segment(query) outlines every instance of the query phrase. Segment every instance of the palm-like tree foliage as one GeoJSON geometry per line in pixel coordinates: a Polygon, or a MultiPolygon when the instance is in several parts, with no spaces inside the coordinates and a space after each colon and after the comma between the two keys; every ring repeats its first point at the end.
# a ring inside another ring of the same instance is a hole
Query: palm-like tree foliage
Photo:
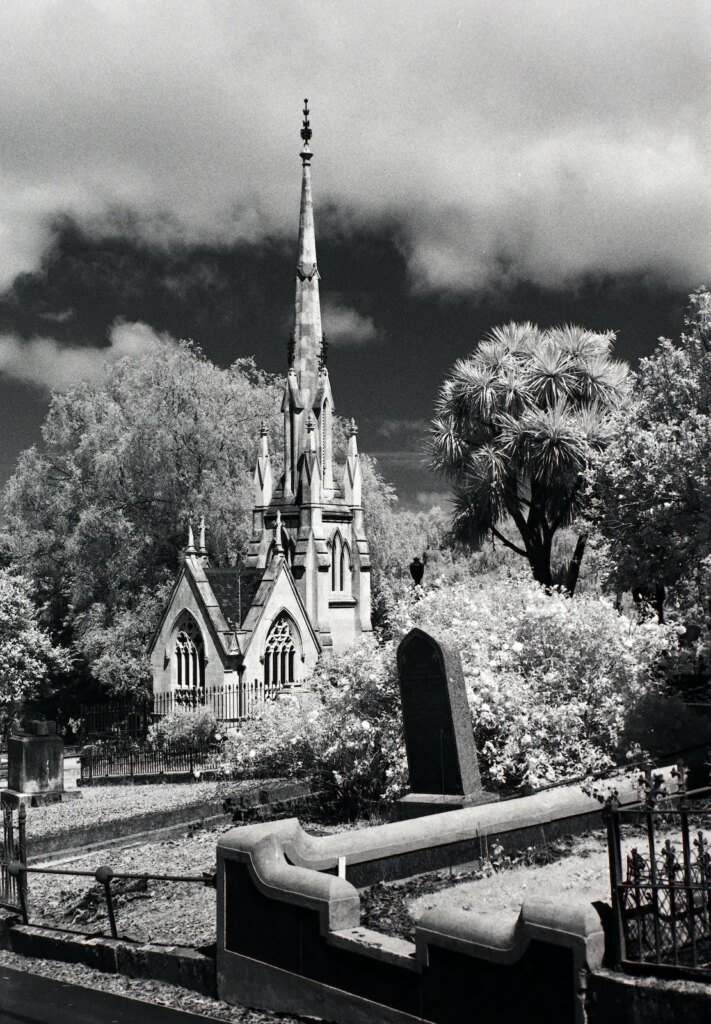
{"type": "Polygon", "coordinates": [[[550,558],[555,530],[573,522],[581,506],[584,477],[592,455],[604,448],[609,439],[611,414],[628,395],[627,366],[611,359],[614,334],[594,332],[570,325],[543,331],[531,323],[512,323],[494,328],[467,359],[458,360],[440,390],[428,448],[432,466],[451,481],[454,491],[454,531],[475,544],[491,533],[529,560],[536,578],[548,586],[552,583],[550,558]],[[521,534],[521,548],[502,535],[496,527],[509,516],[521,534]]]}

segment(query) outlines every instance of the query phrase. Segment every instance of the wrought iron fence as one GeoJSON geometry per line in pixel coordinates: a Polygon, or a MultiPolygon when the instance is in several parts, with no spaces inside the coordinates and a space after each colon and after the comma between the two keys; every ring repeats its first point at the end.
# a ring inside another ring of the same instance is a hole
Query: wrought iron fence
{"type": "MultiPolygon", "coordinates": [[[[614,929],[615,957],[618,967],[636,972],[711,978],[711,810],[692,802],[686,788],[686,769],[681,761],[675,772],[677,787],[673,798],[666,795],[662,777],[648,768],[640,779],[643,795],[643,802],[637,808],[621,810],[614,795],[607,800],[605,811],[607,827],[614,929]],[[625,835],[624,843],[636,842],[623,857],[623,832],[631,832],[632,839],[625,835]]],[[[711,790],[706,788],[694,792],[695,797],[707,796],[711,790]]]]}
{"type": "Polygon", "coordinates": [[[27,865],[26,826],[26,806],[21,802],[18,807],[3,800],[1,805],[3,826],[2,847],[0,851],[0,906],[13,910],[21,910],[26,884],[26,876],[10,871],[11,864],[27,865]]]}
{"type": "Polygon", "coordinates": [[[276,699],[284,690],[283,685],[265,684],[264,678],[251,680],[243,679],[235,682],[213,687],[179,688],[167,693],[153,694],[153,714],[162,717],[179,708],[195,709],[201,707],[209,707],[220,721],[238,721],[250,718],[258,707],[266,701],[276,699]]]}
{"type": "Polygon", "coordinates": [[[219,721],[228,722],[240,721],[252,717],[256,709],[266,701],[276,699],[284,690],[284,686],[271,683],[266,684],[263,679],[244,680],[212,687],[178,688],[168,693],[157,693],[149,700],[142,702],[108,702],[92,705],[80,705],[80,734],[86,738],[121,738],[146,739],[150,725],[157,719],[180,709],[196,710],[201,707],[209,707],[219,721]]]}
{"type": "Polygon", "coordinates": [[[123,736],[138,739],[146,737],[152,720],[150,701],[134,702],[111,701],[93,705],[80,705],[80,734],[86,737],[98,737],[123,736]]]}
{"type": "Polygon", "coordinates": [[[221,765],[221,752],[219,747],[214,745],[192,746],[169,746],[153,749],[129,743],[119,744],[99,744],[82,752],[80,756],[81,781],[85,784],[100,779],[156,775],[171,773],[191,773],[220,770],[221,765]]]}

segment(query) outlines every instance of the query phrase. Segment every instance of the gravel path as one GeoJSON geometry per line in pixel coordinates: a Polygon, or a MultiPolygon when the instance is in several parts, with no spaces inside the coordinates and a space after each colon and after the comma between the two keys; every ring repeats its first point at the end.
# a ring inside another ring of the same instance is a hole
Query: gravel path
{"type": "Polygon", "coordinates": [[[173,809],[204,801],[218,800],[223,791],[228,788],[232,791],[237,784],[220,782],[203,782],[199,783],[159,783],[148,785],[132,785],[105,787],[89,787],[83,790],[83,797],[79,800],[27,809],[27,837],[30,845],[33,837],[37,838],[70,832],[78,828],[112,822],[118,824],[143,813],[173,809]]]}
{"type": "Polygon", "coordinates": [[[234,1006],[198,994],[186,989],[160,982],[129,978],[122,975],[106,974],[79,964],[66,964],[58,961],[30,958],[0,950],[0,965],[34,973],[61,981],[77,984],[96,989],[204,1015],[213,1019],[238,1024],[301,1024],[305,1021],[314,1021],[320,1018],[306,1018],[277,1014],[234,1006]]]}

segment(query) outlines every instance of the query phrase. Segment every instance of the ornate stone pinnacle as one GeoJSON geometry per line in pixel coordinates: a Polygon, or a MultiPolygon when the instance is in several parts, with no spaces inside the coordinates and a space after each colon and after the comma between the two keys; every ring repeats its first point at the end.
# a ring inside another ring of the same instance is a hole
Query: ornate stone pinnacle
{"type": "Polygon", "coordinates": [[[351,418],[349,425],[349,436],[351,437],[356,436],[358,432],[358,428],[354,419],[355,418],[351,418]]]}
{"type": "Polygon", "coordinates": [[[328,342],[325,334],[322,334],[322,341],[319,356],[319,370],[323,371],[327,368],[328,350],[328,342]]]}
{"type": "Polygon", "coordinates": [[[278,556],[283,555],[282,534],[282,522],[280,510],[277,510],[274,528],[274,534],[275,554],[278,556]]]}
{"type": "Polygon", "coordinates": [[[195,547],[193,530],[192,519],[192,512],[191,512],[188,520],[187,539],[187,543],[185,551],[186,554],[195,554],[195,547]]]}
{"type": "Polygon", "coordinates": [[[300,134],[304,144],[304,148],[308,150],[310,140],[312,137],[312,131],[310,127],[308,103],[308,99],[304,99],[303,120],[303,125],[300,134]]]}
{"type": "Polygon", "coordinates": [[[262,419],[260,429],[260,437],[264,437],[268,436],[268,430],[266,422],[264,419],[262,419]]]}
{"type": "Polygon", "coordinates": [[[315,430],[315,421],[312,413],[309,414],[306,425],[306,430],[310,433],[315,430]]]}

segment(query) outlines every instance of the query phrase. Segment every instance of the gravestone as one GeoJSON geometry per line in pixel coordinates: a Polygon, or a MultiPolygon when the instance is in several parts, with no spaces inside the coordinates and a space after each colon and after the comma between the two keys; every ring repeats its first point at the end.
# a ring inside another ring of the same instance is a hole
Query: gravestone
{"type": "Polygon", "coordinates": [[[413,629],[403,639],[398,648],[398,669],[409,777],[410,793],[398,801],[396,812],[399,818],[413,817],[495,801],[499,797],[482,789],[460,654],[457,650],[440,643],[422,630],[413,629]]]}
{"type": "Polygon", "coordinates": [[[56,722],[27,720],[22,724],[16,724],[8,740],[8,788],[2,792],[2,801],[11,804],[25,803],[34,806],[82,797],[81,790],[64,790],[64,743],[56,731],[56,722]]]}

